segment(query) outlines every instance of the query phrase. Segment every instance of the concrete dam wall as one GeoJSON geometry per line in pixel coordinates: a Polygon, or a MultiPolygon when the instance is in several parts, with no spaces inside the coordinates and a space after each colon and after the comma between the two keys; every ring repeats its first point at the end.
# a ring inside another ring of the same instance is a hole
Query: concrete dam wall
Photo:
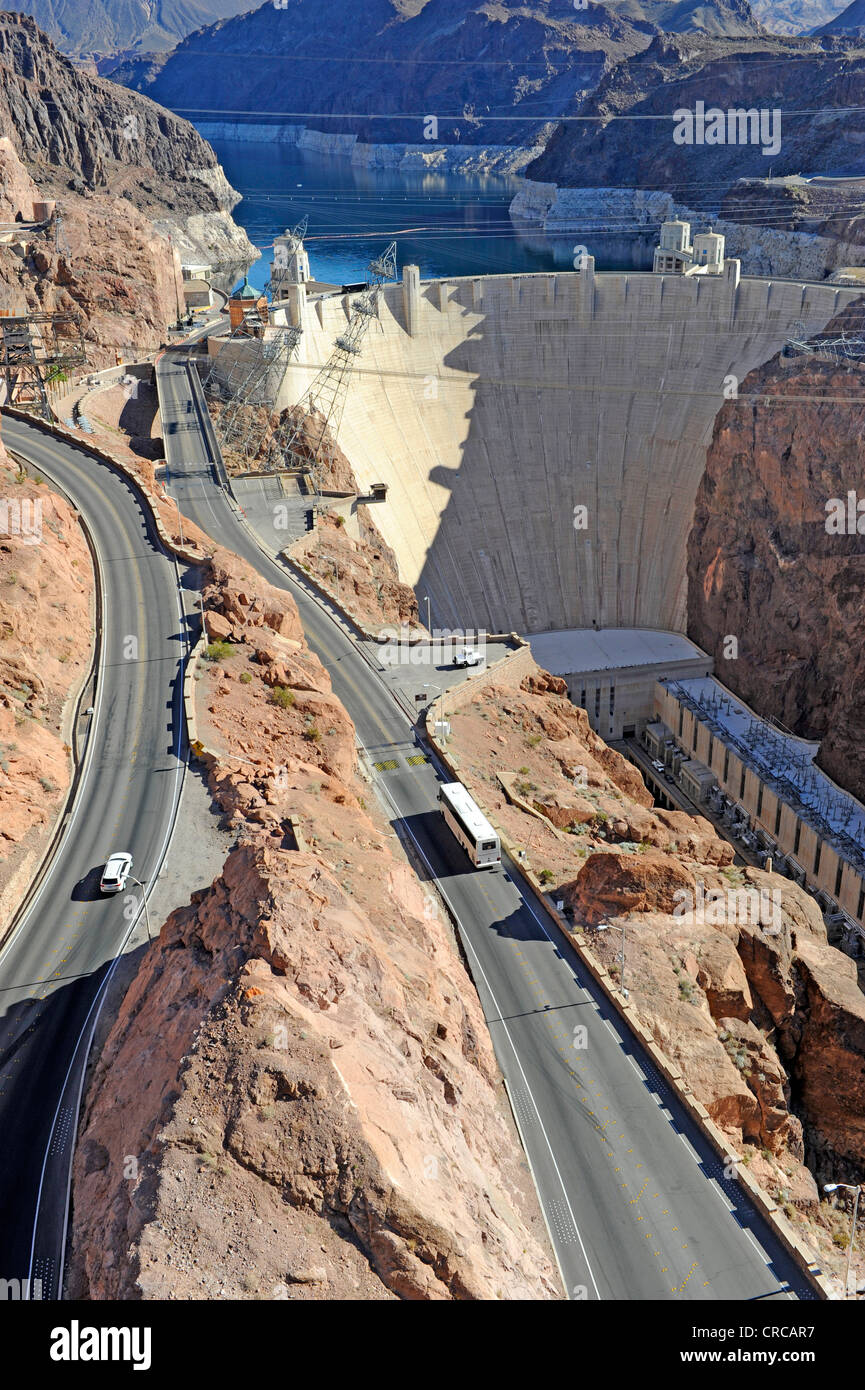
{"type": "MultiPolygon", "coordinates": [[[[406,267],[402,284],[386,287],[379,319],[370,325],[351,380],[339,439],[364,490],[373,482],[388,483],[388,503],[375,509],[376,522],[398,557],[403,579],[431,599],[434,625],[533,632],[580,627],[653,627],[682,631],[685,624],[687,539],[714,418],[723,401],[725,378],[738,378],[775,354],[800,320],[808,333],[818,331],[858,293],[845,287],[740,278],[735,260],[717,277],[586,271],[419,282],[415,267],[406,267]],[[575,508],[586,508],[584,529],[574,529],[575,508]]],[[[280,406],[296,402],[346,324],[349,302],[340,296],[304,303],[296,296],[294,313],[303,315],[304,336],[280,392],[280,406]]]]}

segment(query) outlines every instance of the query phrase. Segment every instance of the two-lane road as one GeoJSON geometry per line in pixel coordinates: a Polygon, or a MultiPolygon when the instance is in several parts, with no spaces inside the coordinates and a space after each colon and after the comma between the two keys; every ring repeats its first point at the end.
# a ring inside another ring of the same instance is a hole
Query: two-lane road
{"type": "Polygon", "coordinates": [[[201,399],[192,391],[185,363],[167,353],[157,370],[172,492],[187,515],[219,542],[240,555],[270,582],[293,593],[308,641],[330,672],[334,690],[351,715],[370,764],[397,764],[379,771],[378,786],[392,810],[395,829],[410,840],[423,872],[434,878],[457,923],[514,1108],[568,1296],[587,1299],[734,1300],[815,1295],[737,1183],[732,1180],[612,1008],[587,979],[570,944],[521,887],[513,870],[475,872],[441,821],[436,808],[437,772],[431,761],[422,760],[411,724],[378,674],[323,606],[262,549],[217,482],[203,425],[196,436],[187,426],[201,399]]]}
{"type": "MultiPolygon", "coordinates": [[[[82,513],[93,538],[102,578],[103,610],[97,690],[79,789],[66,831],[36,898],[0,958],[0,1279],[40,1279],[42,1298],[58,1297],[71,1156],[87,1043],[107,970],[136,924],[141,908],[141,889],[130,882],[126,894],[103,898],[97,889],[100,869],[111,850],[128,849],[134,856],[133,876],[145,882],[155,876],[165,852],[178,803],[184,768],[181,671],[188,642],[176,567],[158,546],[147,512],[132,486],[90,454],[17,419],[3,417],[5,445],[62,488],[82,513]]],[[[110,1161],[122,1164],[123,1155],[110,1155],[110,1161]]]]}

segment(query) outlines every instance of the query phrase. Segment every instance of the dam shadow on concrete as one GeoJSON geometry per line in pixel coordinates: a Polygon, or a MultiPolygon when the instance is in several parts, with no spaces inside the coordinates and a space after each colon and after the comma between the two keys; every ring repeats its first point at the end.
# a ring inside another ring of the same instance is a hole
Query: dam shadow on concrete
{"type": "Polygon", "coordinates": [[[381,315],[364,348],[364,365],[349,391],[341,440],[364,488],[373,480],[388,483],[388,505],[374,514],[385,539],[396,553],[402,577],[422,599],[430,595],[433,626],[531,633],[573,627],[650,627],[683,632],[686,614],[686,552],[696,496],[714,423],[730,385],[778,352],[800,321],[810,333],[823,327],[858,291],[834,285],[738,278],[738,262],[728,262],[724,275],[700,277],[623,272],[595,275],[593,271],[485,277],[386,287],[381,315]]]}

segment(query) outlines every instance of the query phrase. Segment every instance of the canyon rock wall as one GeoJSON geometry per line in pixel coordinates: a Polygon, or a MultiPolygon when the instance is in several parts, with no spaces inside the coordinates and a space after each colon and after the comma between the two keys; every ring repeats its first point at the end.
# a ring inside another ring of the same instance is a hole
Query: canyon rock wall
{"type": "Polygon", "coordinates": [[[53,824],[68,789],[72,769],[65,712],[89,667],[93,637],[92,614],[94,583],[90,553],[75,513],[64,498],[20,474],[0,441],[0,938],[19,902],[46,847],[53,824]]]}
{"type": "MultiPolygon", "coordinates": [[[[727,402],[718,417],[696,503],[693,529],[688,546],[688,633],[715,657],[718,678],[764,715],[774,715],[799,736],[822,740],[818,761],[830,776],[861,798],[865,797],[865,761],[863,751],[865,657],[861,640],[865,609],[865,543],[860,533],[846,533],[847,493],[861,491],[862,436],[865,429],[865,364],[852,362],[842,366],[810,354],[788,358],[777,356],[743,380],[738,400],[727,402]],[[845,503],[844,534],[828,533],[826,503],[834,497],[845,503]],[[727,660],[723,648],[725,634],[738,637],[738,657],[727,660]]],[[[865,314],[857,305],[829,330],[862,333],[865,314]]]]}
{"type": "Polygon", "coordinates": [[[865,52],[860,41],[852,36],[709,39],[693,34],[655,36],[648,48],[605,72],[595,89],[568,112],[584,119],[560,123],[541,156],[527,169],[530,178],[563,186],[628,187],[678,191],[685,199],[705,191],[709,207],[717,191],[745,176],[766,178],[771,164],[773,175],[860,174],[858,153],[865,130],[861,102],[865,73],[865,52]],[[672,113],[681,109],[695,111],[698,100],[707,108],[782,111],[776,140],[676,143],[672,113]],[[638,123],[640,138],[634,139],[634,122],[638,123]]]}
{"type": "MultiPolygon", "coordinates": [[[[121,356],[142,355],[161,346],[166,325],[176,314],[176,295],[182,292],[179,263],[166,237],[156,232],[150,220],[127,201],[104,193],[84,195],[68,191],[63,198],[62,243],[58,245],[53,222],[40,231],[27,229],[0,244],[0,306],[13,313],[71,311],[79,315],[89,366],[110,366],[121,356]]],[[[0,175],[4,189],[3,200],[9,220],[31,219],[33,200],[44,195],[28,173],[8,138],[0,140],[0,175]]]]}
{"type": "Polygon", "coordinates": [[[68,191],[101,193],[125,198],[152,220],[160,218],[190,239],[200,258],[251,260],[255,257],[246,236],[229,216],[239,197],[228,184],[212,150],[188,122],[114,83],[88,75],[62,56],[28,16],[7,14],[0,16],[0,121],[20,158],[45,195],[64,199],[68,191]]]}
{"type": "MultiPolygon", "coordinates": [[[[370,0],[360,16],[350,0],[339,0],[325,9],[311,0],[298,0],[283,10],[269,4],[189,37],[159,66],[135,60],[116,69],[116,77],[173,109],[206,108],[209,119],[240,109],[261,114],[286,112],[285,84],[273,79],[274,64],[290,65],[290,110],[300,113],[330,141],[345,137],[367,143],[397,143],[534,145],[577,93],[590,89],[608,63],[645,47],[652,28],[599,6],[579,11],[567,0],[539,4],[505,1],[492,8],[459,0],[432,0],[408,7],[393,0],[370,0]],[[249,59],[225,82],[225,69],[237,52],[249,59]],[[429,135],[424,112],[436,116],[437,128],[429,135]],[[351,50],[347,52],[342,34],[352,32],[351,50]],[[349,109],[352,120],[333,114],[349,109]],[[347,108],[345,92],[353,93],[347,108]]],[[[734,14],[722,1],[702,7],[705,12],[734,14]]]]}

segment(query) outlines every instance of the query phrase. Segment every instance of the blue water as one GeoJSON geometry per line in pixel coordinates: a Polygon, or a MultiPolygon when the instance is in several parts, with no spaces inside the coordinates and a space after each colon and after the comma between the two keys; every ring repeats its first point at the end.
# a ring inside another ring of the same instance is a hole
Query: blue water
{"type": "MultiPolygon", "coordinates": [[[[248,274],[253,287],[262,290],[268,278],[273,236],[309,216],[306,242],[313,277],[336,285],[361,280],[370,260],[396,239],[398,265],[418,264],[422,278],[539,271],[572,267],[574,238],[555,241],[538,232],[517,232],[511,222],[507,210],[521,182],[516,178],[490,175],[460,176],[423,172],[370,171],[353,167],[348,160],[302,152],[289,145],[210,140],[231,184],[244,196],[232,215],[263,253],[248,274]]],[[[599,270],[635,264],[631,245],[613,247],[608,240],[604,252],[592,247],[599,270]]]]}

